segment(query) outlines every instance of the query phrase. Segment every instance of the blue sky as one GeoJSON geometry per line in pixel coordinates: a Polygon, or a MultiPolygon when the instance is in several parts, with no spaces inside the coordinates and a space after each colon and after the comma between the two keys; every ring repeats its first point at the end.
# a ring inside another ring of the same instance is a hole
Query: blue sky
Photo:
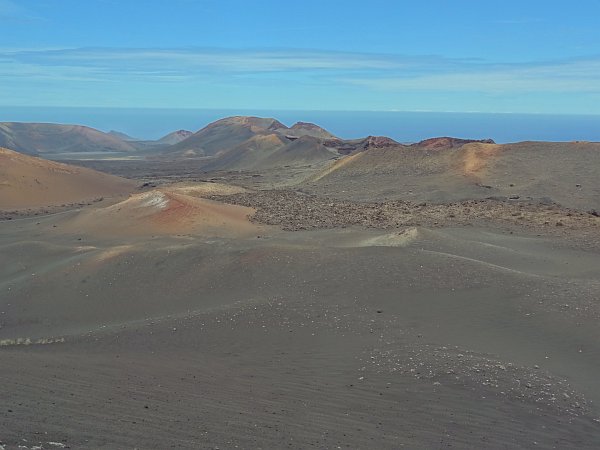
{"type": "Polygon", "coordinates": [[[501,112],[600,114],[600,2],[596,0],[563,1],[513,0],[494,2],[470,0],[404,1],[306,0],[298,2],[249,0],[142,0],[0,0],[0,104],[18,106],[78,106],[257,109],[501,112]]]}

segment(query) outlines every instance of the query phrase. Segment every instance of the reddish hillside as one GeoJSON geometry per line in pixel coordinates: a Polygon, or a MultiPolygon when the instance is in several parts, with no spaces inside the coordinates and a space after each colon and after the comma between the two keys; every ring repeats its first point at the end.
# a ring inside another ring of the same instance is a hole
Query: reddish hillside
{"type": "Polygon", "coordinates": [[[0,208],[11,209],[57,205],[88,200],[103,196],[113,196],[131,192],[135,186],[133,182],[125,179],[83,168],[50,161],[25,155],[6,149],[0,148],[0,208]]]}

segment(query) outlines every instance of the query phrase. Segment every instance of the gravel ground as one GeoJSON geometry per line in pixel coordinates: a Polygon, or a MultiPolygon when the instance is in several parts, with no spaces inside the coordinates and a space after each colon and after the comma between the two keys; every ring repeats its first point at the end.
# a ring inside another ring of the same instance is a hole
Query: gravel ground
{"type": "Polygon", "coordinates": [[[210,196],[213,200],[256,208],[257,212],[251,219],[259,223],[280,226],[285,230],[291,231],[359,226],[380,229],[389,229],[410,226],[444,227],[449,226],[481,225],[514,226],[545,234],[568,234],[575,230],[581,235],[596,241],[600,236],[600,218],[592,212],[586,212],[565,208],[555,204],[549,204],[497,199],[473,200],[444,204],[413,203],[405,201],[396,201],[369,203],[342,201],[291,190],[272,190],[222,196],[210,196]]]}

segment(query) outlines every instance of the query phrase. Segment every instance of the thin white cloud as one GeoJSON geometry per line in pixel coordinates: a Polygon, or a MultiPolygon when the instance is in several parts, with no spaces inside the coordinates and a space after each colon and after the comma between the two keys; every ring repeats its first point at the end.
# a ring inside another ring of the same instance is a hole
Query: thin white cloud
{"type": "Polygon", "coordinates": [[[341,86],[358,86],[376,91],[411,92],[425,91],[507,93],[538,92],[561,93],[600,93],[600,56],[581,59],[510,64],[491,63],[481,60],[455,59],[424,55],[418,56],[277,49],[247,50],[190,48],[186,49],[134,49],[84,48],[73,49],[26,51],[0,51],[0,81],[18,80],[20,84],[36,81],[75,81],[95,83],[166,83],[199,82],[227,84],[259,83],[267,78],[285,80],[289,83],[324,87],[329,85],[333,91],[341,86]]]}
{"type": "Polygon", "coordinates": [[[482,68],[437,74],[408,74],[392,77],[351,77],[341,78],[340,81],[379,90],[400,91],[437,91],[507,93],[539,92],[556,93],[600,93],[600,59],[581,60],[558,62],[522,64],[511,66],[494,66],[487,68],[482,68]]]}
{"type": "Polygon", "coordinates": [[[50,66],[60,65],[65,66],[93,67],[120,70],[135,67],[150,70],[154,67],[167,67],[184,71],[196,69],[210,71],[222,70],[232,72],[259,72],[313,70],[376,70],[407,69],[411,67],[439,67],[457,64],[457,61],[439,57],[423,56],[413,57],[398,55],[387,55],[299,50],[240,50],[218,49],[112,49],[90,48],[83,49],[48,50],[44,51],[5,51],[0,53],[0,58],[9,58],[16,62],[50,66]]]}

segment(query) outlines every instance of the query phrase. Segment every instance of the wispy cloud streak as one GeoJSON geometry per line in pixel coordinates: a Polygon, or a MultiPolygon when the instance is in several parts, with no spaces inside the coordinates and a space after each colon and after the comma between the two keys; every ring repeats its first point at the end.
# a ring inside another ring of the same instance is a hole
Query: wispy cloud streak
{"type": "Polygon", "coordinates": [[[600,111],[589,100],[600,96],[600,55],[586,58],[518,63],[491,62],[480,59],[455,59],[432,55],[398,55],[288,49],[216,49],[198,48],[152,49],[79,48],[81,49],[0,50],[0,92],[7,104],[20,102],[34,103],[38,98],[47,98],[47,102],[70,97],[76,89],[81,104],[97,103],[109,93],[122,104],[139,104],[149,98],[176,98],[179,105],[196,105],[199,100],[209,98],[218,106],[225,100],[233,104],[243,97],[248,105],[269,98],[285,103],[293,91],[297,100],[312,96],[309,105],[320,108],[325,100],[332,104],[364,105],[368,102],[376,107],[402,107],[404,99],[411,98],[411,105],[423,105],[429,99],[428,107],[447,109],[447,105],[433,100],[437,98],[479,99],[471,102],[479,108],[488,96],[507,100],[505,109],[517,102],[521,110],[529,107],[524,103],[525,93],[536,101],[561,97],[576,109],[584,104],[587,111],[600,111]]]}
{"type": "Polygon", "coordinates": [[[161,81],[229,76],[272,74],[298,74],[333,83],[341,82],[375,89],[394,90],[448,90],[452,91],[475,90],[494,92],[531,90],[586,91],[600,91],[600,57],[584,59],[510,64],[489,63],[482,60],[453,59],[436,56],[416,56],[293,50],[163,49],[125,49],[86,48],[76,49],[33,51],[0,51],[0,77],[16,76],[52,78],[66,80],[73,79],[95,81],[129,77],[149,81],[161,81]]]}
{"type": "Polygon", "coordinates": [[[463,67],[458,70],[435,74],[425,73],[415,73],[401,74],[391,77],[384,75],[377,77],[351,77],[341,78],[340,81],[380,90],[399,91],[403,90],[410,91],[440,91],[506,93],[539,92],[557,93],[580,92],[600,93],[600,58],[567,61],[508,65],[496,65],[473,67],[463,67]]]}
{"type": "Polygon", "coordinates": [[[324,71],[339,70],[397,70],[428,67],[433,70],[437,68],[456,66],[464,61],[428,56],[412,56],[296,50],[269,50],[189,49],[120,49],[86,48],[61,50],[0,52],[0,59],[11,60],[18,63],[52,67],[53,66],[86,67],[108,70],[128,70],[132,68],[154,71],[158,68],[166,67],[184,72],[192,70],[215,71],[225,71],[234,73],[291,71],[306,70],[324,71]]]}

